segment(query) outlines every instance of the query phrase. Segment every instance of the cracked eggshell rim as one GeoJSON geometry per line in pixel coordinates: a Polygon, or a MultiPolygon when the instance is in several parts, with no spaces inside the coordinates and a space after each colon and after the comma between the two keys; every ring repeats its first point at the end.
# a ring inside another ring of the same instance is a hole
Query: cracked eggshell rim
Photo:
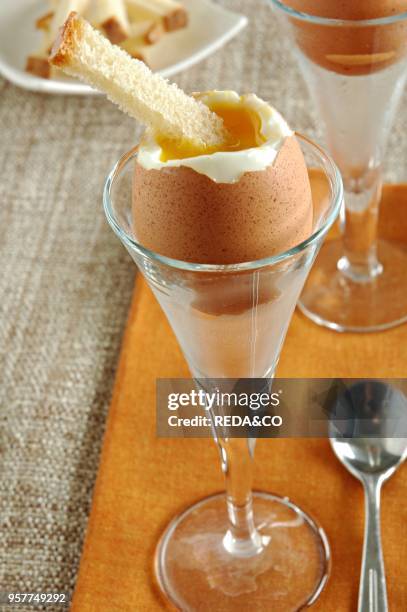
{"type": "Polygon", "coordinates": [[[254,111],[260,119],[260,132],[266,141],[260,146],[240,151],[220,152],[177,160],[161,161],[162,150],[155,140],[151,130],[147,130],[140,144],[138,156],[138,163],[147,170],[153,169],[160,170],[165,168],[188,167],[218,183],[235,183],[247,172],[262,171],[273,164],[286,138],[292,136],[293,132],[278,111],[254,94],[246,94],[241,96],[233,91],[214,91],[200,94],[199,99],[210,107],[217,103],[226,103],[232,106],[240,106],[254,111]]]}

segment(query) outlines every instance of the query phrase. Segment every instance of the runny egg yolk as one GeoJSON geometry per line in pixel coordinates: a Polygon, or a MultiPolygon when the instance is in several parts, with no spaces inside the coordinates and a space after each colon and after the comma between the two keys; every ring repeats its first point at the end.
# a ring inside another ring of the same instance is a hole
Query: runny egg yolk
{"type": "Polygon", "coordinates": [[[261,133],[261,121],[256,112],[249,108],[243,106],[233,105],[222,102],[220,103],[214,103],[210,105],[211,110],[223,119],[224,125],[231,137],[226,143],[219,148],[212,147],[203,149],[195,147],[191,144],[160,137],[156,138],[157,142],[162,149],[160,161],[165,162],[172,160],[176,160],[211,154],[217,152],[227,152],[240,151],[257,147],[264,143],[266,139],[261,133]]]}

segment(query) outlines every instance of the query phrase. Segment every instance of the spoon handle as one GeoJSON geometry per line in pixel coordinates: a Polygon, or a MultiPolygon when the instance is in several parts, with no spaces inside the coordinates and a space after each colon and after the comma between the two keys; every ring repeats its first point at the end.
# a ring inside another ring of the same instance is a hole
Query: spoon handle
{"type": "Polygon", "coordinates": [[[388,610],[385,573],[380,531],[380,496],[381,482],[379,478],[369,477],[364,480],[365,500],[366,520],[365,525],[364,544],[359,594],[358,612],[387,612],[388,610]]]}

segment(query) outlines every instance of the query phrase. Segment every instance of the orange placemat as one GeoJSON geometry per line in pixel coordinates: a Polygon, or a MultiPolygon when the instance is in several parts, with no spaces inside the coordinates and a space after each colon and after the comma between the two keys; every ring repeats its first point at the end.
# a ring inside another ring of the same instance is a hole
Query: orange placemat
{"type": "MultiPolygon", "coordinates": [[[[140,277],[137,283],[126,332],[107,427],[85,544],[72,608],[73,612],[133,612],[171,609],[160,594],[154,580],[152,564],[155,546],[162,532],[172,517],[198,499],[224,488],[215,445],[209,440],[158,440],[155,435],[155,381],[157,377],[188,377],[188,371],[173,334],[157,303],[140,277]]],[[[260,440],[257,449],[255,488],[273,491],[288,496],[321,522],[327,533],[331,544],[333,561],[330,582],[313,609],[325,612],[353,612],[356,608],[363,534],[363,497],[361,485],[339,465],[326,440],[260,440]]],[[[318,327],[296,312],[289,330],[277,374],[283,377],[407,377],[407,325],[386,332],[363,335],[349,334],[341,335],[318,327]]],[[[402,468],[384,487],[382,508],[383,542],[387,573],[390,608],[396,612],[407,609],[407,470],[402,468]]],[[[397,186],[385,191],[381,217],[381,234],[407,241],[407,187],[397,186]]]]}

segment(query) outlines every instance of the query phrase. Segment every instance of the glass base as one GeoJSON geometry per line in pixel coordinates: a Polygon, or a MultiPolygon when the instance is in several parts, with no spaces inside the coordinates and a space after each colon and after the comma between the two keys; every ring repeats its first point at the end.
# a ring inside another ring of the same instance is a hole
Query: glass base
{"type": "Polygon", "coordinates": [[[262,552],[251,557],[236,557],[227,552],[223,543],[228,524],[225,493],[219,494],[204,499],[173,519],[158,544],[155,561],[156,576],[163,592],[177,608],[183,611],[221,612],[242,610],[284,612],[294,612],[312,604],[322,591],[328,578],[330,565],[330,551],[325,533],[310,517],[287,499],[266,493],[254,492],[253,499],[255,524],[266,544],[262,552]]]}
{"type": "Polygon", "coordinates": [[[380,240],[378,244],[378,258],[384,270],[370,282],[356,283],[345,276],[338,268],[338,262],[343,254],[343,246],[341,240],[332,240],[324,244],[310,273],[298,305],[301,311],[316,323],[337,331],[370,332],[388,329],[407,321],[407,291],[406,287],[407,249],[403,244],[380,240]]]}

